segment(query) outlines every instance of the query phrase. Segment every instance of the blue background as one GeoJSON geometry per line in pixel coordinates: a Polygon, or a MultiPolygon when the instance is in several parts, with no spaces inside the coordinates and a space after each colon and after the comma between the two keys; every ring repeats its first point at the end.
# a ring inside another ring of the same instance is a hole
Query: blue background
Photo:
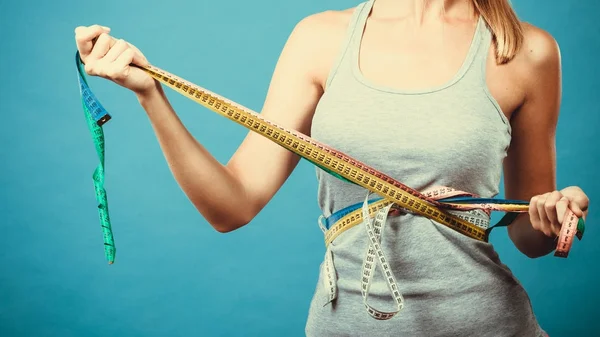
{"type": "MultiPolygon", "coordinates": [[[[261,107],[276,60],[289,33],[301,18],[319,11],[356,6],[357,0],[155,1],[108,1],[101,2],[59,1],[0,2],[0,75],[0,116],[0,217],[0,336],[301,336],[324,248],[317,224],[316,183],[313,167],[303,161],[280,192],[249,226],[227,235],[217,234],[193,208],[171,176],[144,112],[130,92],[102,79],[91,78],[90,85],[115,118],[104,127],[107,139],[107,172],[106,181],[117,248],[117,262],[109,267],[105,261],[91,178],[97,160],[81,109],[74,62],[74,27],[100,23],[112,27],[112,34],[136,44],[154,64],[258,111],[261,107]]],[[[596,133],[600,123],[597,101],[600,84],[597,57],[600,51],[597,1],[517,0],[513,2],[521,18],[551,32],[563,49],[564,97],[557,135],[558,186],[579,185],[591,196],[592,208],[584,241],[576,242],[568,260],[548,257],[531,261],[516,251],[501,228],[492,237],[503,261],[509,265],[528,291],[541,325],[553,336],[589,335],[600,330],[600,321],[596,317],[596,305],[600,300],[598,256],[600,238],[595,201],[600,199],[596,170],[600,160],[596,133]]],[[[171,101],[189,130],[223,163],[227,160],[245,136],[246,130],[168,90],[171,101]]]]}

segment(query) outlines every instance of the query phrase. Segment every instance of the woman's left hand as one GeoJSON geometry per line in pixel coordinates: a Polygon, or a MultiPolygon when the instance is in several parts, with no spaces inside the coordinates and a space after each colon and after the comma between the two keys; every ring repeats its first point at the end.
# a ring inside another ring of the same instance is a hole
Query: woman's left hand
{"type": "Polygon", "coordinates": [[[579,218],[587,216],[589,203],[589,199],[582,189],[576,186],[572,186],[564,189],[535,196],[531,198],[529,208],[530,221],[534,229],[542,232],[549,237],[559,236],[562,224],[568,209],[569,209],[579,218]]]}

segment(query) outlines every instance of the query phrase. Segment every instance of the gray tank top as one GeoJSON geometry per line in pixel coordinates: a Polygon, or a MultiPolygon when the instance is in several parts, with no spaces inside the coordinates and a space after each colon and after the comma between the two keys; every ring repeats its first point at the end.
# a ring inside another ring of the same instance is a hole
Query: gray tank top
{"type": "MultiPolygon", "coordinates": [[[[365,78],[359,69],[358,56],[364,28],[375,0],[359,4],[353,15],[343,47],[327,81],[327,86],[314,115],[311,133],[313,138],[331,146],[418,190],[440,185],[474,193],[484,197],[494,197],[498,192],[503,162],[511,139],[511,125],[486,87],[486,62],[491,41],[491,34],[484,21],[480,19],[464,63],[452,79],[440,86],[421,90],[401,90],[376,84],[365,78]]],[[[306,326],[306,335],[315,336],[543,336],[525,291],[506,266],[502,264],[491,244],[471,239],[429,219],[410,214],[388,218],[383,230],[382,245],[405,300],[405,308],[395,317],[386,321],[375,320],[366,313],[360,289],[361,268],[368,244],[363,225],[355,226],[338,237],[330,246],[334,262],[338,291],[336,301],[328,302],[322,267],[306,326]]],[[[343,208],[364,201],[367,191],[361,187],[340,180],[317,168],[319,206],[326,217],[343,208]]],[[[375,307],[390,310],[395,309],[379,267],[371,283],[369,302],[375,307]]]]}

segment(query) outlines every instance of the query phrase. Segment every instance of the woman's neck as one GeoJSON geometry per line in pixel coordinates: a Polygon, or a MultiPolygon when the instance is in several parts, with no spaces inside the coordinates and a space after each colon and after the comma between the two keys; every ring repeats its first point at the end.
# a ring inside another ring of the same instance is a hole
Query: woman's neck
{"type": "Polygon", "coordinates": [[[474,18],[474,9],[471,0],[375,0],[371,16],[382,19],[407,19],[420,26],[427,21],[444,19],[465,20],[469,20],[474,18]]]}

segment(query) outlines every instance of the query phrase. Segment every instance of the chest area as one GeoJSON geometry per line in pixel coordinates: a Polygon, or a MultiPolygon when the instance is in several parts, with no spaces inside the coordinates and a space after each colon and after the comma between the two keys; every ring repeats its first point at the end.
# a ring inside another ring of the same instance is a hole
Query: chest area
{"type": "Polygon", "coordinates": [[[444,176],[454,181],[466,181],[469,176],[479,176],[481,170],[498,170],[510,142],[510,130],[496,108],[484,95],[471,95],[466,91],[447,95],[442,93],[427,95],[392,95],[359,87],[354,88],[346,87],[343,94],[333,89],[323,96],[314,115],[311,133],[312,137],[341,151],[396,178],[403,179],[407,177],[444,176]],[[441,172],[439,167],[446,167],[441,172]]]}
{"type": "Polygon", "coordinates": [[[366,78],[375,83],[400,90],[414,91],[442,85],[454,78],[472,55],[479,43],[475,38],[479,38],[478,34],[473,33],[474,29],[473,25],[463,25],[444,30],[442,27],[415,29],[401,23],[394,25],[372,21],[368,21],[362,34],[358,39],[356,61],[362,75],[366,78]]]}

